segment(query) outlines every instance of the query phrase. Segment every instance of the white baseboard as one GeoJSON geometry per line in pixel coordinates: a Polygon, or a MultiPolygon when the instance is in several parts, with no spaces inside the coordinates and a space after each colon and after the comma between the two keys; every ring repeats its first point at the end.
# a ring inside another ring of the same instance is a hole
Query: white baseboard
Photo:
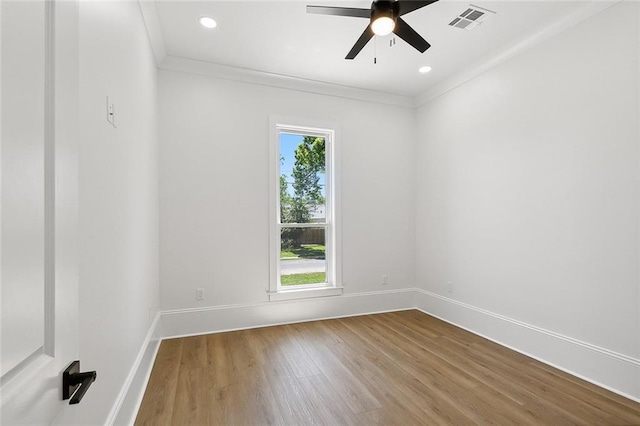
{"type": "Polygon", "coordinates": [[[411,309],[416,309],[566,372],[633,400],[640,402],[640,360],[602,348],[451,299],[422,289],[410,288],[403,289],[343,295],[338,297],[327,297],[252,304],[217,306],[203,308],[162,311],[155,319],[133,367],[111,412],[107,425],[133,424],[143,396],[161,339],[196,335],[293,323],[411,309]]]}
{"type": "Polygon", "coordinates": [[[341,317],[410,309],[415,309],[415,288],[394,290],[351,294],[346,293],[340,296],[281,301],[276,301],[253,304],[218,306],[203,308],[165,311],[160,314],[165,338],[178,337],[237,330],[341,317]]]}
{"type": "Polygon", "coordinates": [[[154,319],[144,340],[137,357],[129,373],[113,406],[105,424],[109,426],[114,425],[133,425],[146,388],[156,356],[162,335],[161,328],[160,313],[158,313],[154,319]]]}
{"type": "Polygon", "coordinates": [[[421,289],[416,289],[417,308],[421,311],[523,354],[640,403],[640,360],[522,322],[421,289]]]}

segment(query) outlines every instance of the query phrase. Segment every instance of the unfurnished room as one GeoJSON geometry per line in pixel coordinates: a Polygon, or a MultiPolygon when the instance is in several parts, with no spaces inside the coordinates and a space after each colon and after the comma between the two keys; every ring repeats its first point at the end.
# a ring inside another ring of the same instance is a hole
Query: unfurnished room
{"type": "Polygon", "coordinates": [[[640,425],[640,1],[423,0],[0,0],[0,261],[0,425],[640,425]]]}

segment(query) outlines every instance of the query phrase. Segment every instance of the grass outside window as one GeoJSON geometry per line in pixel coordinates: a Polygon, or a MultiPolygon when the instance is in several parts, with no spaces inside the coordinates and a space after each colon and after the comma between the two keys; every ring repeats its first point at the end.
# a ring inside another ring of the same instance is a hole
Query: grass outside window
{"type": "MultiPolygon", "coordinates": [[[[318,244],[304,244],[297,247],[283,247],[281,250],[281,262],[294,262],[298,260],[325,260],[325,246],[318,244]]],[[[326,281],[326,272],[314,272],[285,274],[281,274],[281,286],[290,286],[325,283],[326,281]]]]}

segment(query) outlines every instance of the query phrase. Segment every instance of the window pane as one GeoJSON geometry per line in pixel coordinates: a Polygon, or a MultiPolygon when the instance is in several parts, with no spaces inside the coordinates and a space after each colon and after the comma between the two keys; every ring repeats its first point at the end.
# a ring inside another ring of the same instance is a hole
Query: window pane
{"type": "Polygon", "coordinates": [[[280,213],[281,223],[322,223],[326,221],[325,206],[325,178],[326,162],[325,139],[320,137],[286,133],[280,133],[279,139],[280,165],[280,213]]]}
{"type": "Polygon", "coordinates": [[[310,284],[326,284],[326,274],[325,237],[325,228],[283,228],[281,231],[281,246],[280,277],[282,286],[290,286],[310,284]]]}

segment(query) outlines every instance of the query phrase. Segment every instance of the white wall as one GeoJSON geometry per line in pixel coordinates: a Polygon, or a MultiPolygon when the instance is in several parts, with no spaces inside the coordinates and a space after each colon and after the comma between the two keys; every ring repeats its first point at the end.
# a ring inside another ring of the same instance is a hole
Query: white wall
{"type": "MultiPolygon", "coordinates": [[[[417,111],[419,139],[416,160],[416,267],[418,287],[433,293],[635,359],[640,359],[640,315],[638,205],[639,145],[638,5],[628,2],[618,4],[424,105],[417,111]],[[448,293],[447,282],[453,282],[453,292],[448,293]]],[[[637,383],[634,396],[640,397],[637,383]]]]}
{"type": "Polygon", "coordinates": [[[340,123],[342,163],[342,263],[346,294],[414,287],[413,199],[414,193],[412,156],[415,134],[413,111],[409,109],[219,79],[172,71],[161,70],[159,76],[160,169],[161,305],[162,310],[267,302],[269,283],[269,225],[268,220],[269,116],[273,115],[336,122],[340,123]],[[205,301],[195,301],[195,288],[205,288],[205,301]],[[389,285],[383,287],[380,280],[383,273],[389,276],[389,285]]]}
{"type": "Polygon", "coordinates": [[[98,378],[77,409],[81,412],[79,424],[103,424],[119,394],[140,350],[151,324],[149,306],[154,316],[158,309],[158,160],[156,107],[157,71],[138,4],[134,1],[80,2],[80,221],[80,358],[83,370],[97,370],[98,378]],[[106,99],[108,95],[115,101],[117,129],[106,121],[106,99]]]}
{"type": "MultiPolygon", "coordinates": [[[[346,295],[414,287],[587,343],[635,359],[640,357],[640,292],[638,286],[638,92],[638,29],[636,5],[618,5],[421,107],[417,112],[409,109],[164,70],[158,71],[158,99],[155,95],[156,72],[136,5],[117,2],[88,2],[81,5],[81,210],[82,222],[81,297],[81,352],[84,369],[98,369],[98,380],[82,405],[89,419],[101,422],[106,416],[104,401],[114,401],[150,324],[146,309],[178,310],[235,305],[262,305],[253,311],[271,315],[276,308],[266,302],[269,276],[268,171],[269,115],[289,116],[340,123],[342,160],[343,275],[346,295]],[[107,94],[115,99],[119,129],[110,128],[103,116],[107,94]],[[160,194],[160,298],[158,303],[156,199],[160,194]],[[161,155],[156,159],[155,103],[161,155]],[[195,288],[205,288],[205,301],[195,301],[195,288]],[[380,286],[383,273],[391,277],[389,286],[380,286]],[[158,189],[155,173],[157,160],[160,168],[158,189]]],[[[192,312],[184,328],[199,332],[224,326],[225,309],[243,311],[235,308],[192,312]]],[[[278,306],[299,311],[325,302],[300,301],[278,306]]],[[[410,290],[396,293],[397,305],[407,307],[410,290]]],[[[355,298],[340,298],[341,310],[345,308],[355,298]]]]}

